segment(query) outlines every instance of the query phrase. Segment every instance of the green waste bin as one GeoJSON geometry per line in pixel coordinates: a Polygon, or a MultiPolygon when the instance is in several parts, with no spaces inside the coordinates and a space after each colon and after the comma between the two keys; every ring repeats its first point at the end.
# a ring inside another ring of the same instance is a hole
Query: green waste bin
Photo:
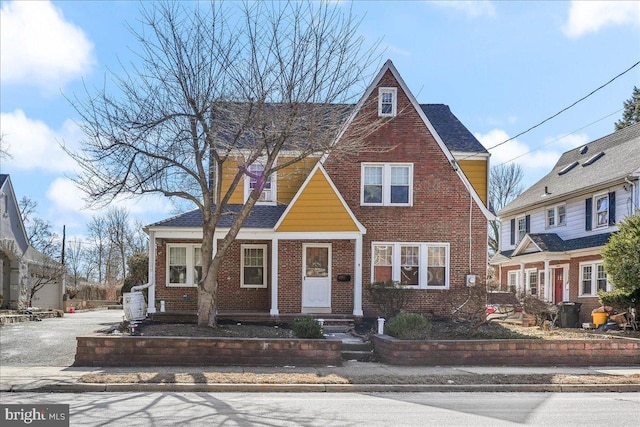
{"type": "Polygon", "coordinates": [[[562,302],[558,304],[559,319],[561,328],[576,328],[580,327],[579,317],[579,313],[581,308],[582,303],[566,302],[562,302]]]}

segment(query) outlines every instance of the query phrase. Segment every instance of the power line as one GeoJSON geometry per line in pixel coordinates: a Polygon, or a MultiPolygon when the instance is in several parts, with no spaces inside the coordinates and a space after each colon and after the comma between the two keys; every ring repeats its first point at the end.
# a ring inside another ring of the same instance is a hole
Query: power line
{"type": "Polygon", "coordinates": [[[630,67],[614,77],[604,84],[595,89],[588,94],[569,105],[558,112],[524,131],[523,131],[512,137],[487,149],[487,150],[491,150],[496,148],[527,133],[563,113],[582,101],[586,99],[598,91],[607,86],[611,83],[631,70],[640,64],[640,60],[630,67]]]}
{"type": "Polygon", "coordinates": [[[558,141],[579,131],[580,131],[590,126],[616,114],[623,110],[623,107],[609,114],[586,125],[567,134],[552,140],[548,142],[534,148],[526,152],[511,159],[505,161],[495,166],[500,166],[511,162],[529,154],[540,149],[545,146],[558,141]]]}

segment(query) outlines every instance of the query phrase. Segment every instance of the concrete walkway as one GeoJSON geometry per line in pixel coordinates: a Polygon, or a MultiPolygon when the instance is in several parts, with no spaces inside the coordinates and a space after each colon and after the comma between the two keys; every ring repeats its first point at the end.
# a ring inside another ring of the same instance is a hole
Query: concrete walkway
{"type": "Polygon", "coordinates": [[[22,367],[0,367],[0,392],[39,392],[162,391],[201,392],[366,392],[473,391],[570,392],[640,392],[640,366],[632,367],[477,367],[470,366],[450,367],[402,367],[368,362],[346,361],[343,366],[313,367],[204,367],[199,369],[190,367],[136,368],[22,367]],[[85,383],[77,381],[85,374],[124,374],[139,373],[170,374],[187,373],[196,378],[199,374],[212,372],[230,373],[281,374],[310,373],[320,376],[334,375],[350,379],[351,384],[263,384],[182,382],[146,383],[115,383],[111,384],[85,383]],[[591,380],[578,384],[561,383],[529,384],[471,384],[465,379],[475,375],[491,375],[510,376],[539,375],[549,379],[561,374],[577,376],[591,380]],[[432,384],[427,377],[448,377],[446,384],[432,384]],[[608,384],[598,383],[601,376],[615,376],[620,378],[620,382],[608,380],[608,384]],[[379,378],[376,384],[359,383],[358,378],[379,378]]]}

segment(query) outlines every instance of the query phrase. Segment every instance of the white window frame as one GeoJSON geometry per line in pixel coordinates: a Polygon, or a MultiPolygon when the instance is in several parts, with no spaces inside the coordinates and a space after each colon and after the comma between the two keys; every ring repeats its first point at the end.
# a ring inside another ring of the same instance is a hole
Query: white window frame
{"type": "MultiPolygon", "coordinates": [[[[264,189],[262,193],[256,204],[261,205],[277,205],[277,172],[273,172],[267,179],[269,179],[271,188],[267,191],[270,191],[271,195],[269,199],[263,199],[262,197],[266,191],[264,189]]],[[[251,181],[251,177],[245,174],[244,179],[244,201],[246,202],[248,199],[252,190],[251,191],[250,185],[251,181]]],[[[262,170],[264,171],[264,167],[260,161],[257,161],[250,165],[249,164],[249,168],[257,166],[262,166],[262,170]]]]}
{"type": "MultiPolygon", "coordinates": [[[[581,297],[597,297],[598,287],[598,271],[600,266],[604,270],[603,262],[601,261],[597,262],[591,261],[589,262],[583,262],[579,264],[579,273],[578,296],[581,297]],[[590,280],[591,284],[591,288],[590,293],[583,293],[584,267],[591,267],[591,276],[590,280]]],[[[609,292],[614,289],[605,272],[606,280],[606,291],[609,292]]]]}
{"type": "Polygon", "coordinates": [[[191,244],[169,243],[166,246],[166,287],[197,287],[197,283],[195,280],[195,249],[201,249],[201,244],[191,244]],[[170,283],[170,258],[171,248],[185,248],[186,252],[186,280],[182,283],[170,283]]]}
{"type": "Polygon", "coordinates": [[[518,270],[509,270],[508,273],[507,286],[508,290],[511,290],[512,285],[514,289],[517,293],[520,289],[519,288],[519,283],[520,271],[518,270]]]}
{"type": "Polygon", "coordinates": [[[378,91],[378,117],[395,117],[397,114],[397,87],[380,87],[378,91]],[[383,113],[383,95],[387,94],[391,94],[391,113],[383,113]]]}
{"type": "Polygon", "coordinates": [[[526,269],[525,272],[526,287],[526,291],[528,295],[537,296],[540,290],[538,280],[538,273],[537,269],[526,269]],[[535,289],[536,289],[535,293],[533,293],[531,287],[532,283],[531,279],[535,276],[535,289]]]}
{"type": "Polygon", "coordinates": [[[268,283],[268,263],[267,254],[268,246],[265,244],[242,244],[241,247],[240,277],[240,288],[266,288],[268,283]],[[245,284],[244,278],[245,258],[245,249],[261,249],[263,252],[262,262],[263,274],[263,283],[258,285],[252,284],[245,284]]]}
{"type": "Polygon", "coordinates": [[[593,229],[600,228],[605,228],[609,226],[609,214],[610,210],[609,201],[609,193],[604,193],[602,194],[598,194],[593,197],[593,212],[592,216],[593,218],[593,229]],[[605,220],[603,224],[598,224],[598,209],[597,205],[599,199],[605,199],[606,201],[607,207],[605,216],[605,220]]]}
{"type": "Polygon", "coordinates": [[[361,206],[402,206],[409,207],[413,205],[413,163],[380,163],[369,162],[365,163],[361,163],[361,206]],[[380,203],[365,203],[365,170],[370,167],[382,167],[382,199],[380,203]],[[408,168],[408,199],[407,203],[392,203],[391,200],[392,174],[392,168],[408,168]]]}
{"type": "Polygon", "coordinates": [[[450,277],[451,273],[450,260],[450,244],[439,242],[372,242],[371,247],[371,281],[375,280],[374,267],[374,251],[376,246],[392,246],[392,280],[399,283],[401,278],[401,247],[419,247],[419,268],[418,286],[404,285],[409,289],[437,289],[441,290],[450,288],[450,277]],[[428,285],[428,249],[431,248],[445,248],[445,284],[441,286],[428,285]]]}
{"type": "Polygon", "coordinates": [[[519,216],[515,218],[516,229],[515,236],[516,240],[515,241],[516,245],[522,240],[527,233],[526,228],[526,216],[519,216]],[[524,225],[522,237],[520,234],[520,226],[521,220],[524,225]]]}
{"type": "Polygon", "coordinates": [[[545,211],[545,224],[547,229],[552,228],[560,227],[562,226],[566,226],[566,218],[567,214],[566,209],[566,204],[562,203],[564,204],[554,205],[556,206],[547,207],[545,211]],[[560,209],[564,209],[564,220],[561,222],[560,209]],[[554,224],[549,224],[549,218],[553,218],[554,224]],[[553,216],[548,215],[551,212],[553,212],[553,216]]]}

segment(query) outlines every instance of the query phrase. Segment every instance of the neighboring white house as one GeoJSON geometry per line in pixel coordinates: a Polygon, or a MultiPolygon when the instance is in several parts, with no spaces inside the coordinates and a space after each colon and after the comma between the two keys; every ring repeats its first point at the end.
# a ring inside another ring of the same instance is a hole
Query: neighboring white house
{"type": "MultiPolygon", "coordinates": [[[[29,245],[27,235],[19,211],[16,197],[9,176],[5,174],[0,174],[0,278],[2,284],[0,298],[0,308],[7,309],[18,309],[25,308],[28,303],[30,289],[38,282],[42,283],[42,276],[52,271],[57,272],[61,271],[59,264],[29,245]]],[[[31,305],[44,309],[62,309],[63,305],[64,284],[61,278],[52,280],[47,278],[45,285],[35,293],[31,305]]]]}
{"type": "Polygon", "coordinates": [[[582,303],[580,321],[589,321],[591,310],[599,305],[597,294],[598,290],[609,291],[611,287],[602,263],[601,250],[623,219],[638,212],[640,195],[640,124],[635,124],[563,154],[549,174],[529,188],[499,212],[501,224],[499,253],[494,256],[490,262],[499,272],[500,283],[504,287],[535,295],[549,302],[569,301],[582,303]]]}

